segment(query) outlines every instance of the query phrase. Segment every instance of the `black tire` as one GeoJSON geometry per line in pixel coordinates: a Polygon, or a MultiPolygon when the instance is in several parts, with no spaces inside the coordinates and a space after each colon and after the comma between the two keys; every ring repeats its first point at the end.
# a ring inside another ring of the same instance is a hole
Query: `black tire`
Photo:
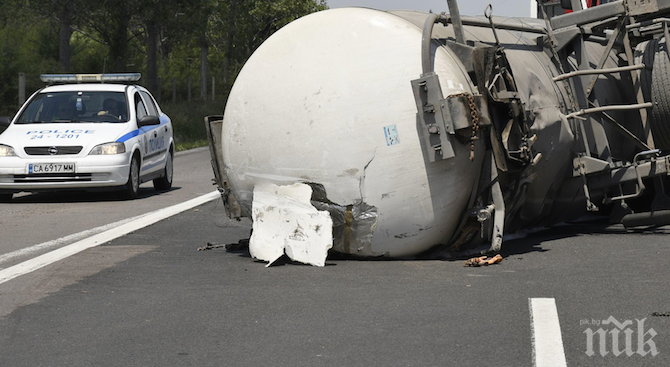
{"type": "Polygon", "coordinates": [[[133,199],[138,197],[139,193],[140,179],[140,173],[139,175],[140,168],[140,164],[139,157],[136,153],[132,158],[127,182],[125,186],[124,192],[124,196],[128,199],[133,199]]]}
{"type": "Polygon", "coordinates": [[[664,150],[670,150],[670,58],[667,52],[667,45],[665,39],[661,39],[657,46],[653,63],[653,69],[651,81],[651,100],[654,106],[651,110],[649,122],[656,148],[664,150]]]}
{"type": "Polygon", "coordinates": [[[11,193],[0,193],[0,203],[7,203],[11,201],[13,197],[13,194],[11,193]]]}
{"type": "Polygon", "coordinates": [[[646,67],[640,71],[640,78],[641,86],[645,102],[651,102],[652,73],[654,61],[658,47],[659,39],[653,39],[641,43],[636,47],[635,52],[634,63],[637,65],[642,64],[646,67]]]}
{"type": "Polygon", "coordinates": [[[161,190],[165,191],[170,189],[172,187],[173,177],[173,165],[172,150],[167,155],[166,160],[166,164],[163,173],[162,177],[153,180],[153,185],[156,190],[161,190]]]}

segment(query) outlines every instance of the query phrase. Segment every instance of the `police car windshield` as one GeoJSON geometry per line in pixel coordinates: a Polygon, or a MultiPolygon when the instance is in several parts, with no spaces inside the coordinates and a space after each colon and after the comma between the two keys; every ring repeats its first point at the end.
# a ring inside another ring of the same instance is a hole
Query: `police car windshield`
{"type": "Polygon", "coordinates": [[[120,123],[128,121],[128,109],[124,92],[87,92],[69,91],[63,92],[40,93],[33,98],[18,119],[16,124],[47,123],[77,123],[81,122],[104,123],[120,123]]]}

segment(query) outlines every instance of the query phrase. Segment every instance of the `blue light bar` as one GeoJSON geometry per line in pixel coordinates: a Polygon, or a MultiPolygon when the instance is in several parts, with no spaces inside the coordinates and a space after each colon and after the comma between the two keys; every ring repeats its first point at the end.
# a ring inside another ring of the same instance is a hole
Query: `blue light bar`
{"type": "Polygon", "coordinates": [[[46,83],[93,83],[116,82],[134,82],[139,81],[141,77],[141,73],[111,73],[109,74],[43,74],[39,76],[41,80],[46,83]]]}

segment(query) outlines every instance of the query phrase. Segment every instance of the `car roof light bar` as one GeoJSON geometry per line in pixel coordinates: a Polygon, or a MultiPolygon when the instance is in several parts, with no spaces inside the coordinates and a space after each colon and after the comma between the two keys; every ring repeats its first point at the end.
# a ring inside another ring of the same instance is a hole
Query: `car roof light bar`
{"type": "Polygon", "coordinates": [[[122,81],[139,81],[141,77],[141,73],[119,73],[115,74],[102,74],[102,81],[104,82],[109,81],[107,82],[122,81]]]}
{"type": "Polygon", "coordinates": [[[139,81],[141,77],[141,73],[111,73],[109,74],[43,74],[39,76],[41,80],[46,83],[82,83],[127,82],[134,82],[139,81]]]}

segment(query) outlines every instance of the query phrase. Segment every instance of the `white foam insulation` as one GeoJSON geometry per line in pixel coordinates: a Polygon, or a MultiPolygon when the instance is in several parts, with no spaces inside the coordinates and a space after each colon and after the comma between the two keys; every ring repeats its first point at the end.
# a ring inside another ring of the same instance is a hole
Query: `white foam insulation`
{"type": "Polygon", "coordinates": [[[262,261],[268,261],[268,267],[285,253],[294,261],[324,267],[328,251],[333,246],[332,231],[333,223],[329,212],[317,210],[311,203],[312,187],[299,183],[286,186],[280,186],[272,184],[259,184],[254,189],[252,207],[252,225],[253,231],[250,239],[249,248],[251,256],[262,261]]]}

